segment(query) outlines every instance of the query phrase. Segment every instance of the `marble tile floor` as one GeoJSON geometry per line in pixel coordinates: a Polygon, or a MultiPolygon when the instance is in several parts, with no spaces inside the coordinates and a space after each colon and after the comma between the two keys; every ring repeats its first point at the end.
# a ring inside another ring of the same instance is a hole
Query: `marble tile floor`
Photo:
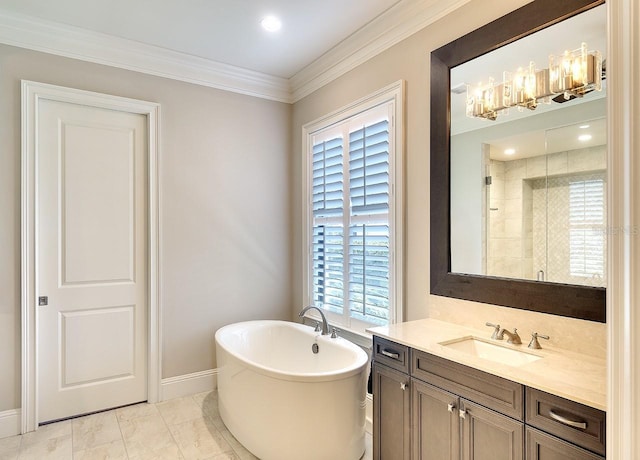
{"type": "MultiPolygon", "coordinates": [[[[97,460],[108,459],[157,460],[170,459],[247,460],[256,458],[238,442],[226,428],[218,413],[217,392],[213,391],[154,404],[144,403],[43,426],[31,433],[0,439],[0,460],[97,460]]],[[[366,452],[362,460],[372,460],[372,437],[367,433],[366,442],[366,452]]],[[[299,460],[305,460],[302,452],[299,460]]]]}

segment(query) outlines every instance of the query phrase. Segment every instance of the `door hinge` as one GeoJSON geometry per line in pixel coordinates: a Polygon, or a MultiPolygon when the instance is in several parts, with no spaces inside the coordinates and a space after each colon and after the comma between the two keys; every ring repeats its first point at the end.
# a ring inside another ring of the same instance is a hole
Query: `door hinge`
{"type": "Polygon", "coordinates": [[[491,177],[490,175],[485,177],[485,185],[491,185],[492,183],[492,175],[491,177]]]}
{"type": "Polygon", "coordinates": [[[41,306],[47,306],[48,304],[48,296],[39,296],[38,299],[38,305],[41,306]]]}

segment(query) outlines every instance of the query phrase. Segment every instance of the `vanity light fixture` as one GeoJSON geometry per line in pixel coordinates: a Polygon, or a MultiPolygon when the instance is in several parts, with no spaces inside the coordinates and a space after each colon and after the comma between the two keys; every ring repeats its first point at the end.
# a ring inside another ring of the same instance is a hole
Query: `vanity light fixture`
{"type": "Polygon", "coordinates": [[[495,120],[499,114],[507,114],[509,109],[515,107],[520,111],[525,109],[534,110],[540,102],[550,104],[552,100],[561,103],[574,99],[594,90],[600,91],[602,87],[602,58],[599,51],[588,51],[586,43],[582,43],[579,49],[565,52],[560,56],[550,55],[548,68],[538,70],[532,60],[526,68],[519,68],[515,73],[504,71],[502,83],[497,84],[490,78],[488,84],[480,84],[474,88],[467,84],[466,113],[467,117],[495,120]]]}
{"type": "Polygon", "coordinates": [[[270,15],[262,19],[261,24],[264,29],[270,32],[275,32],[281,29],[282,24],[281,22],[277,17],[270,15]]]}
{"type": "Polygon", "coordinates": [[[512,148],[508,148],[504,150],[504,154],[507,155],[511,155],[515,154],[516,150],[512,148]]]}

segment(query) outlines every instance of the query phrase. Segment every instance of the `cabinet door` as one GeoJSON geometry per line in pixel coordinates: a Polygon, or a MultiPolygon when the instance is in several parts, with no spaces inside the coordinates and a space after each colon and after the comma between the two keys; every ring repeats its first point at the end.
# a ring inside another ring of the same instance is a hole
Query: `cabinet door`
{"type": "Polygon", "coordinates": [[[374,413],[373,428],[374,460],[410,460],[410,384],[408,375],[393,370],[374,362],[373,371],[373,406],[374,413]]]}
{"type": "Polygon", "coordinates": [[[463,460],[524,460],[524,423],[510,418],[461,398],[462,438],[463,460]]]}
{"type": "Polygon", "coordinates": [[[457,396],[428,384],[423,383],[413,379],[412,384],[412,460],[458,460],[460,453],[460,422],[457,396]]]}
{"type": "Polygon", "coordinates": [[[526,431],[526,460],[604,460],[604,457],[594,454],[560,439],[527,426],[526,431]]]}

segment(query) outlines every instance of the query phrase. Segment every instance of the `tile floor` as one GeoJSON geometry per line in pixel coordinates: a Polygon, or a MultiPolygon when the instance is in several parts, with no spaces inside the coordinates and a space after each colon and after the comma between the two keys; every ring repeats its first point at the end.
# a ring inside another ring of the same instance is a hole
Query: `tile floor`
{"type": "MultiPolygon", "coordinates": [[[[217,392],[213,391],[154,404],[140,404],[43,426],[34,432],[23,435],[0,439],[0,460],[92,460],[111,459],[152,460],[175,459],[242,460],[257,459],[242,446],[225,427],[218,413],[217,392]]],[[[370,460],[372,456],[371,436],[367,434],[366,440],[367,448],[363,460],[370,460]]],[[[299,460],[305,460],[302,452],[299,460]]]]}

